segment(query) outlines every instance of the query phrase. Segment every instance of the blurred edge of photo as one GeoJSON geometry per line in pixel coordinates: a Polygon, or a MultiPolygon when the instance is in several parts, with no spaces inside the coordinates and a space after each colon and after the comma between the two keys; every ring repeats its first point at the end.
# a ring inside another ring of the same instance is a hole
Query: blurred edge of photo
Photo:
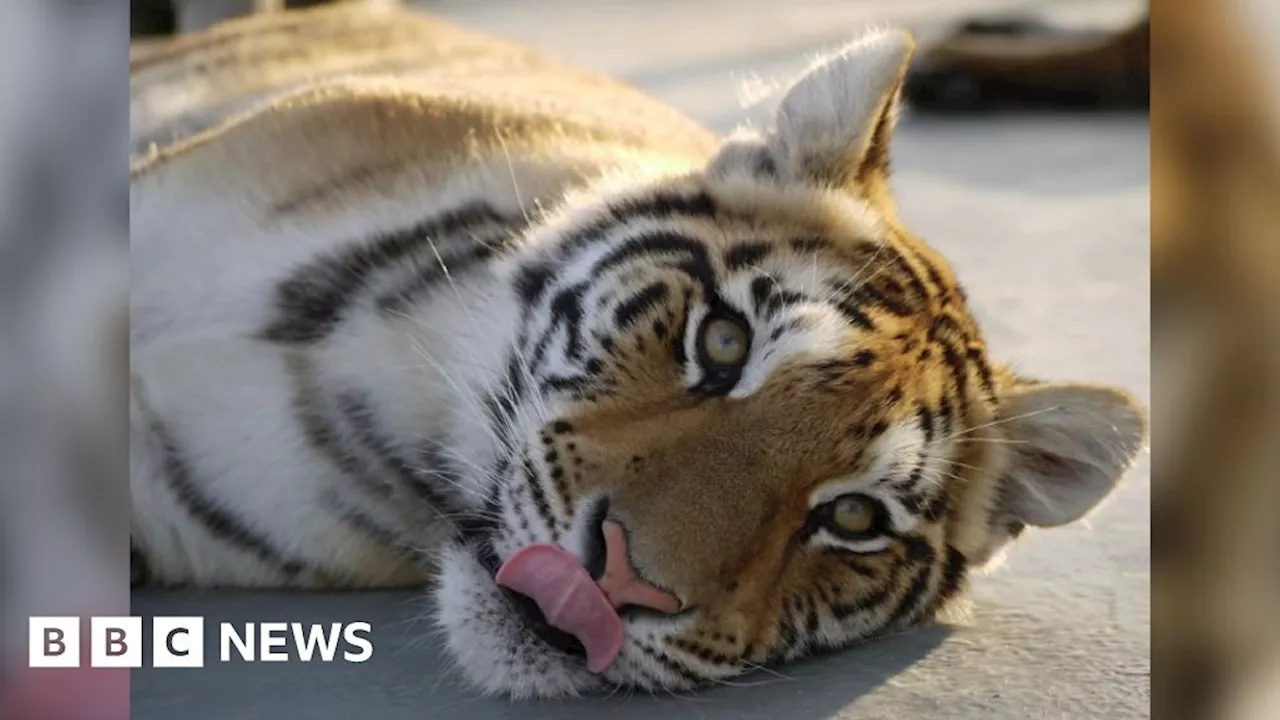
{"type": "Polygon", "coordinates": [[[1152,113],[1153,439],[1153,717],[1252,720],[1280,717],[1280,652],[1276,608],[1280,606],[1280,485],[1276,476],[1280,463],[1280,399],[1276,395],[1280,337],[1280,291],[1276,286],[1280,244],[1280,118],[1278,114],[1280,7],[1256,0],[1170,0],[1153,3],[1152,113]]]}

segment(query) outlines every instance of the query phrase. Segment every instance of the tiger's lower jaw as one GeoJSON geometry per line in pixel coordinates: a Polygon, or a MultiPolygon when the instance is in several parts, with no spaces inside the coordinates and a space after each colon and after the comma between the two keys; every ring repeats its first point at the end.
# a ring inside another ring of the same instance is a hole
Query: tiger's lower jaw
{"type": "Polygon", "coordinates": [[[443,634],[449,655],[467,683],[487,695],[507,695],[515,699],[571,697],[600,692],[618,683],[627,684],[614,668],[602,676],[588,672],[584,660],[551,647],[537,635],[496,584],[489,571],[465,548],[451,545],[441,553],[438,577],[433,590],[437,624],[443,634]]]}
{"type": "MultiPolygon", "coordinates": [[[[612,692],[625,687],[652,692],[693,691],[723,676],[702,676],[692,668],[678,667],[659,650],[663,643],[643,623],[624,636],[624,650],[607,670],[598,674],[589,672],[584,654],[562,651],[543,639],[497,584],[490,570],[462,545],[449,545],[441,550],[432,596],[435,608],[435,622],[444,639],[449,658],[466,683],[486,695],[504,695],[516,699],[574,697],[612,692]]],[[[731,674],[741,674],[745,668],[737,667],[731,674]]]]}

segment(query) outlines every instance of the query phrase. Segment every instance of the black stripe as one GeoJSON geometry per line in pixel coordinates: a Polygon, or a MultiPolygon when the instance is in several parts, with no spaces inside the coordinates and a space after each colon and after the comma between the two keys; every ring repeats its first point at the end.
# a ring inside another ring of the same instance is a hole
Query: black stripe
{"type": "Polygon", "coordinates": [[[403,543],[401,534],[394,529],[388,528],[364,512],[343,502],[332,492],[327,492],[321,497],[321,502],[329,513],[378,545],[392,550],[405,558],[416,562],[420,559],[414,551],[403,543]]]}
{"type": "Polygon", "coordinates": [[[186,512],[213,536],[255,557],[262,562],[278,569],[288,577],[295,577],[307,569],[307,564],[299,559],[288,557],[265,537],[243,523],[229,511],[202,493],[177,441],[161,421],[157,418],[151,421],[150,428],[162,451],[162,462],[169,487],[186,512]]]}
{"type": "MultiPolygon", "coordinates": [[[[940,290],[946,286],[940,273],[933,263],[929,262],[924,257],[917,257],[917,260],[925,267],[927,275],[934,286],[940,290]]],[[[963,298],[963,290],[960,290],[961,295],[963,298]]]]}
{"type": "Polygon", "coordinates": [[[874,580],[879,576],[865,564],[866,555],[841,547],[823,546],[823,552],[835,558],[846,568],[855,574],[867,580],[874,580]]]}
{"type": "Polygon", "coordinates": [[[873,321],[863,310],[857,300],[840,283],[828,282],[828,289],[837,294],[833,301],[835,306],[845,317],[850,323],[867,331],[874,331],[876,327],[873,321]]]}
{"type": "Polygon", "coordinates": [[[379,235],[343,250],[328,254],[299,268],[276,288],[276,318],[259,334],[266,340],[289,343],[310,343],[319,341],[329,334],[359,293],[377,273],[397,265],[419,250],[479,227],[515,226],[523,220],[501,215],[485,201],[474,201],[404,229],[379,235]]]}
{"type": "Polygon", "coordinates": [[[923,607],[930,580],[934,574],[937,556],[936,552],[925,538],[917,536],[903,537],[904,555],[895,561],[892,572],[895,578],[905,572],[911,572],[911,581],[898,599],[897,604],[893,611],[875,631],[877,633],[898,628],[907,621],[914,620],[923,607]]]}
{"type": "Polygon", "coordinates": [[[946,363],[952,374],[956,383],[957,391],[957,397],[963,402],[968,396],[968,367],[959,352],[949,344],[939,343],[946,363]]]}
{"type": "Polygon", "coordinates": [[[772,294],[768,301],[765,313],[765,319],[772,319],[781,311],[784,306],[789,306],[793,307],[808,302],[809,298],[801,293],[788,290],[778,290],[772,294]]]}
{"type": "Polygon", "coordinates": [[[924,444],[927,446],[932,444],[935,432],[933,412],[924,404],[922,403],[918,406],[917,417],[924,436],[924,444]]]}
{"type": "Polygon", "coordinates": [[[498,462],[492,476],[494,478],[485,495],[484,509],[478,514],[468,513],[457,520],[456,526],[459,540],[475,549],[482,546],[487,552],[478,554],[487,567],[492,560],[491,572],[496,573],[499,564],[490,544],[482,541],[497,527],[497,518],[501,510],[501,490],[510,485],[502,481],[510,466],[505,458],[498,462]]]}
{"type": "Polygon", "coordinates": [[[919,484],[929,457],[922,455],[917,461],[906,479],[907,487],[912,488],[919,484]]]}
{"type": "Polygon", "coordinates": [[[331,512],[338,518],[382,546],[402,552],[407,551],[396,532],[384,527],[367,515],[352,508],[346,507],[332,507],[331,512]]]}
{"type": "MultiPolygon", "coordinates": [[[[636,663],[634,662],[627,662],[627,673],[634,675],[638,677],[638,682],[630,683],[652,691],[666,687],[667,683],[636,663]]],[[[618,659],[621,661],[630,661],[624,654],[618,659]]]]}
{"type": "Polygon", "coordinates": [[[583,249],[605,238],[611,229],[621,227],[637,220],[670,218],[677,216],[713,218],[719,211],[714,200],[705,192],[664,191],[654,195],[626,200],[605,208],[599,219],[568,234],[559,244],[556,256],[557,263],[543,261],[526,267],[516,278],[517,292],[527,307],[536,304],[550,287],[554,271],[553,265],[562,264],[583,249]]]}
{"type": "Polygon", "coordinates": [[[838,621],[843,621],[855,615],[863,614],[883,604],[891,596],[890,588],[886,586],[860,595],[851,602],[833,604],[830,609],[834,618],[838,621]]]}
{"type": "Polygon", "coordinates": [[[557,294],[551,305],[551,310],[553,321],[546,334],[547,339],[561,326],[565,326],[567,333],[566,354],[571,359],[579,359],[582,349],[581,323],[583,315],[581,305],[582,297],[588,286],[588,282],[583,282],[566,289],[557,294]]]}
{"type": "Polygon", "coordinates": [[[705,298],[712,304],[723,303],[718,296],[715,272],[710,263],[708,252],[705,247],[699,246],[693,257],[685,260],[674,267],[687,275],[701,286],[705,298]]]}
{"type": "Polygon", "coordinates": [[[965,556],[954,547],[948,545],[945,563],[937,589],[929,608],[930,613],[936,612],[941,606],[956,595],[961,590],[966,574],[967,566],[965,556]]]}
{"type": "Polygon", "coordinates": [[[526,503],[522,503],[518,496],[522,493],[527,496],[532,496],[528,486],[514,483],[507,484],[505,496],[519,523],[519,531],[524,535],[528,536],[530,527],[529,514],[532,510],[526,503]]]}
{"type": "MultiPolygon", "coordinates": [[[[419,297],[431,290],[443,281],[460,276],[504,251],[508,246],[497,244],[488,244],[479,246],[466,252],[439,259],[431,258],[430,264],[420,270],[411,278],[394,289],[381,294],[374,303],[383,314],[405,313],[419,297]]],[[[502,238],[495,237],[490,240],[495,243],[502,238]]]]}
{"type": "Polygon", "coordinates": [[[974,363],[978,370],[980,381],[987,394],[989,400],[996,401],[996,394],[995,383],[992,370],[986,359],[985,355],[981,348],[975,347],[971,347],[965,352],[968,359],[974,363]]]}
{"type": "Polygon", "coordinates": [[[930,522],[937,522],[941,520],[948,510],[950,503],[950,497],[947,491],[944,489],[936,492],[928,498],[923,507],[923,517],[930,522]]]}
{"type": "Polygon", "coordinates": [[[635,257],[673,252],[689,254],[692,258],[675,266],[703,285],[706,297],[715,298],[714,274],[708,261],[706,247],[695,240],[677,234],[664,232],[635,236],[614,249],[592,267],[590,279],[559,291],[551,302],[552,322],[534,347],[532,362],[534,371],[541,370],[554,333],[563,327],[567,330],[566,357],[572,360],[580,360],[583,346],[581,325],[583,317],[581,305],[582,297],[589,285],[610,269],[635,257]]]}
{"type": "Polygon", "coordinates": [[[629,676],[635,676],[628,680],[627,685],[652,691],[667,687],[667,683],[650,672],[631,659],[624,653],[619,656],[616,666],[629,676]]]}
{"type": "Polygon", "coordinates": [[[922,300],[931,297],[931,293],[907,260],[906,253],[911,253],[915,260],[925,266],[927,272],[935,281],[935,286],[940,288],[942,285],[941,280],[932,264],[914,254],[913,250],[908,245],[903,249],[899,249],[891,264],[899,269],[906,278],[912,288],[922,300]]]}
{"type": "Polygon", "coordinates": [[[674,638],[666,641],[671,647],[691,654],[704,662],[715,665],[739,667],[738,661],[716,650],[697,643],[684,640],[680,638],[674,638]]]}
{"type": "Polygon", "coordinates": [[[873,331],[877,328],[874,323],[866,313],[861,310],[854,302],[847,298],[835,300],[835,306],[845,317],[852,325],[856,326],[868,331],[873,331]]]}
{"type": "Polygon", "coordinates": [[[816,604],[811,595],[801,595],[801,602],[805,623],[805,633],[808,638],[813,639],[817,634],[820,622],[820,618],[816,608],[816,604]]]}
{"type": "Polygon", "coordinates": [[[757,265],[769,256],[770,248],[768,244],[760,242],[739,244],[725,253],[725,266],[730,271],[736,271],[757,265]]]}
{"type": "Polygon", "coordinates": [[[897,629],[916,620],[924,609],[930,580],[935,573],[936,568],[934,564],[918,565],[910,584],[899,599],[897,607],[881,625],[877,632],[897,629]]]}
{"type": "Polygon", "coordinates": [[[948,436],[952,434],[955,423],[954,411],[950,396],[944,388],[941,396],[939,400],[938,417],[942,424],[942,432],[948,436]]]}
{"type": "Polygon", "coordinates": [[[717,213],[717,207],[710,195],[704,192],[687,193],[680,191],[668,191],[651,196],[627,200],[607,208],[603,217],[590,225],[580,228],[567,237],[562,244],[562,257],[566,257],[599,240],[612,228],[621,226],[637,220],[659,218],[663,219],[677,216],[707,218],[713,218],[717,213]]]}
{"type": "Polygon", "coordinates": [[[662,303],[668,297],[669,289],[666,283],[659,281],[649,285],[618,305],[614,314],[614,325],[619,330],[624,330],[631,327],[642,315],[662,303]]]}
{"type": "Polygon", "coordinates": [[[598,280],[606,272],[634,258],[651,255],[660,255],[676,253],[684,253],[695,256],[706,257],[706,248],[695,239],[672,232],[663,231],[636,235],[624,241],[596,262],[590,272],[591,279],[598,280]]]}
{"type": "Polygon", "coordinates": [[[957,338],[963,336],[963,331],[953,316],[946,312],[942,312],[934,316],[929,327],[926,339],[931,342],[939,341],[944,339],[957,338]]]}
{"type": "Polygon", "coordinates": [[[872,306],[885,311],[898,317],[907,317],[916,313],[916,308],[911,307],[902,297],[893,297],[879,288],[869,283],[863,283],[851,294],[858,302],[860,306],[872,306]]]}
{"type": "Polygon", "coordinates": [[[903,493],[900,497],[900,501],[906,511],[911,514],[918,516],[922,513],[924,505],[926,499],[924,494],[911,491],[913,484],[906,480],[895,482],[892,487],[897,491],[903,493]]]}
{"type": "Polygon", "coordinates": [[[689,311],[693,303],[693,289],[686,286],[684,294],[684,305],[685,311],[678,314],[678,324],[673,334],[677,341],[673,343],[675,352],[675,358],[678,365],[682,367],[688,362],[684,339],[688,333],[689,311]]]}
{"type": "Polygon", "coordinates": [[[887,420],[881,419],[873,423],[865,432],[865,438],[868,440],[873,440],[884,434],[888,428],[887,420]]]}
{"type": "Polygon", "coordinates": [[[293,401],[295,417],[302,429],[304,438],[310,446],[328,460],[343,475],[357,484],[372,497],[384,501],[393,499],[394,489],[378,473],[372,472],[360,460],[354,448],[350,446],[341,428],[344,418],[341,412],[335,413],[322,405],[325,396],[313,383],[309,369],[298,360],[289,366],[295,382],[295,392],[293,401]]]}
{"type": "Polygon", "coordinates": [[[800,253],[815,253],[819,251],[831,250],[832,246],[831,242],[825,239],[816,237],[794,238],[789,243],[793,251],[800,253]]]}
{"type": "Polygon", "coordinates": [[[527,307],[535,303],[541,296],[549,284],[553,276],[551,266],[545,262],[538,262],[529,264],[521,268],[516,277],[514,283],[517,293],[523,304],[527,307]]]}
{"type": "Polygon", "coordinates": [[[510,422],[514,418],[517,404],[523,400],[526,392],[524,372],[528,368],[522,368],[518,353],[514,349],[509,352],[504,378],[499,386],[485,394],[484,404],[487,422],[494,436],[498,438],[504,449],[508,453],[512,451],[513,441],[510,435],[510,422]]]}
{"type": "Polygon", "coordinates": [[[456,506],[448,494],[440,491],[440,486],[461,487],[464,481],[464,474],[439,445],[441,439],[435,439],[433,443],[427,443],[417,448],[415,453],[417,461],[413,467],[404,466],[416,495],[446,512],[451,514],[463,512],[464,508],[456,506]]]}
{"type": "Polygon", "coordinates": [[[644,654],[659,663],[666,670],[678,676],[691,686],[703,685],[707,680],[695,674],[688,668],[676,662],[666,654],[641,642],[636,641],[635,645],[644,654]]]}
{"type": "Polygon", "coordinates": [[[558,540],[558,532],[555,519],[553,515],[544,490],[535,471],[531,460],[527,456],[523,463],[523,471],[525,482],[531,493],[534,500],[536,512],[550,530],[554,540],[558,540]]]}
{"type": "MultiPolygon", "coordinates": [[[[353,433],[354,437],[383,467],[388,474],[399,478],[406,487],[419,498],[441,512],[446,513],[456,510],[449,499],[435,488],[428,479],[420,476],[408,463],[398,456],[394,441],[385,435],[378,426],[371,408],[354,390],[337,393],[336,405],[353,433]]],[[[437,465],[426,469],[447,473],[449,466],[436,448],[420,454],[423,458],[437,465]]]]}
{"type": "MultiPolygon", "coordinates": [[[[355,390],[348,390],[330,394],[317,387],[308,365],[295,356],[289,362],[289,369],[295,383],[294,409],[296,417],[310,446],[329,460],[334,467],[375,501],[397,502],[395,482],[430,507],[442,518],[459,512],[447,495],[439,491],[429,478],[416,471],[397,451],[396,444],[378,425],[371,407],[355,390]]],[[[425,468],[447,477],[459,474],[437,450],[425,450],[418,459],[426,463],[425,468]]]]}
{"type": "Polygon", "coordinates": [[[753,279],[750,285],[750,289],[753,305],[752,312],[757,316],[762,316],[764,312],[764,307],[769,301],[773,294],[776,281],[774,278],[766,276],[760,276],[753,279]]]}
{"type": "Polygon", "coordinates": [[[570,376],[550,375],[545,378],[541,383],[540,387],[544,396],[548,391],[577,393],[582,391],[588,387],[590,380],[587,376],[579,375],[570,376]]]}
{"type": "Polygon", "coordinates": [[[551,322],[546,330],[541,336],[529,354],[529,369],[531,374],[539,372],[542,368],[546,359],[546,354],[549,348],[555,333],[559,328],[562,321],[558,318],[552,317],[551,322]]]}
{"type": "Polygon", "coordinates": [[[917,536],[908,536],[901,538],[904,547],[904,556],[899,563],[907,565],[932,565],[936,559],[936,552],[924,537],[917,536]]]}
{"type": "Polygon", "coordinates": [[[779,622],[778,636],[776,644],[771,648],[762,664],[767,666],[777,664],[784,661],[792,654],[798,650],[798,636],[791,613],[791,605],[789,600],[784,606],[779,622]]]}

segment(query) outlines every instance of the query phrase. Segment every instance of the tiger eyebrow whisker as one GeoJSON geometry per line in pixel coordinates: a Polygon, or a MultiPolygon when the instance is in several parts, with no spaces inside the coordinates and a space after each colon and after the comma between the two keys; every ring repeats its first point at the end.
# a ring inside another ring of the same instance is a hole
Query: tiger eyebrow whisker
{"type": "Polygon", "coordinates": [[[959,431],[950,434],[938,440],[939,442],[959,437],[979,430],[997,426],[1046,413],[1060,410],[1061,406],[1050,406],[1012,416],[1001,418],[981,424],[959,431]]]}
{"type": "Polygon", "coordinates": [[[942,483],[938,481],[939,476],[951,479],[961,483],[967,482],[967,479],[941,468],[927,468],[922,475],[936,487],[941,488],[946,487],[942,483]]]}
{"type": "MultiPolygon", "coordinates": [[[[872,263],[876,260],[886,247],[890,247],[887,241],[878,245],[875,251],[859,270],[854,273],[851,277],[842,282],[840,286],[831,289],[825,299],[828,300],[834,299],[846,293],[850,285],[859,282],[860,277],[872,263]]],[[[877,274],[890,264],[894,258],[889,258],[881,268],[877,270],[877,274]]],[[[856,293],[861,286],[860,284],[851,291],[856,293]]],[[[867,280],[874,279],[875,275],[867,280]]]]}

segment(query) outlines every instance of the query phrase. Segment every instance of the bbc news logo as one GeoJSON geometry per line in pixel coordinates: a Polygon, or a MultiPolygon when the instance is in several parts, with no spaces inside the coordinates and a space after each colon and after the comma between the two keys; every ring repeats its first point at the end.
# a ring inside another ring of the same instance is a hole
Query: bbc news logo
{"type": "MultiPolygon", "coordinates": [[[[234,657],[243,662],[333,662],[338,659],[350,663],[364,663],[372,657],[371,626],[366,622],[315,624],[273,622],[235,624],[223,622],[218,627],[218,660],[223,663],[232,662],[234,657]]],[[[88,625],[89,666],[100,668],[134,668],[143,667],[144,625],[141,617],[91,617],[88,625]]],[[[153,617],[150,627],[151,666],[157,668],[202,668],[206,663],[204,617],[153,617]]],[[[74,668],[82,666],[81,617],[31,617],[29,621],[29,666],[35,668],[74,668]]]]}

